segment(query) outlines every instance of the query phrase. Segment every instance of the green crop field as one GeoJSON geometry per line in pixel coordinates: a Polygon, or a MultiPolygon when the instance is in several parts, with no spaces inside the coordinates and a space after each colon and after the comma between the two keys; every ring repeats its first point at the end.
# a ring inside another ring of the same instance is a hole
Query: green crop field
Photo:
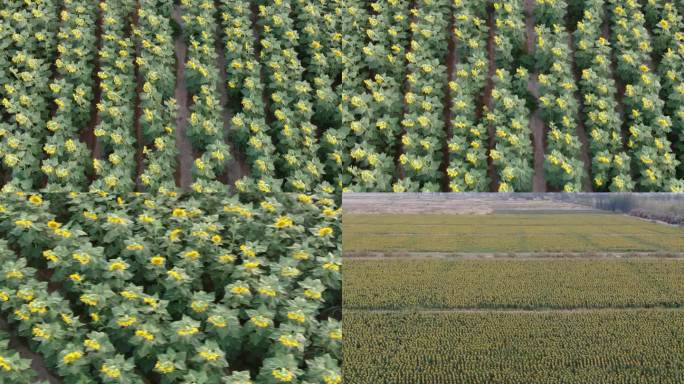
{"type": "Polygon", "coordinates": [[[504,259],[427,259],[423,258],[382,260],[361,260],[347,257],[344,264],[343,295],[344,308],[363,309],[405,309],[496,308],[594,308],[621,307],[684,306],[684,260],[672,259],[601,259],[555,258],[522,260],[504,259]]]}
{"type": "Polygon", "coordinates": [[[684,383],[684,312],[672,310],[645,310],[623,311],[608,310],[588,313],[528,313],[524,314],[502,313],[493,314],[477,313],[377,313],[362,311],[344,311],[345,341],[343,347],[344,362],[343,375],[347,384],[454,383],[555,383],[684,383]]]}
{"type": "Polygon", "coordinates": [[[343,221],[343,245],[346,252],[381,251],[487,252],[604,252],[608,251],[625,252],[681,252],[684,248],[684,227],[664,225],[618,214],[563,211],[551,213],[498,213],[486,215],[405,214],[345,214],[343,221]]]}
{"type": "Polygon", "coordinates": [[[508,384],[581,383],[622,384],[684,383],[684,259],[684,228],[615,214],[586,210],[534,210],[526,209],[486,214],[345,214],[343,218],[343,248],[346,253],[343,275],[343,314],[345,325],[343,352],[345,384],[504,383],[508,384]],[[384,253],[387,257],[377,257],[372,252],[384,253]],[[438,252],[428,257],[420,252],[438,252]]]}

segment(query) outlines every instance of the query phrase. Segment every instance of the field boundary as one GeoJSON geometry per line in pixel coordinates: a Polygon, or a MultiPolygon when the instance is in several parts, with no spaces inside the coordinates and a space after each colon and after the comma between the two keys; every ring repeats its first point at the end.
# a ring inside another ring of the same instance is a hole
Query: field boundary
{"type": "Polygon", "coordinates": [[[576,313],[616,312],[643,312],[655,310],[662,311],[684,311],[684,306],[675,307],[669,306],[643,306],[641,307],[608,307],[588,308],[584,307],[570,308],[536,308],[532,309],[518,308],[448,308],[444,309],[426,308],[385,309],[363,308],[352,308],[344,309],[344,312],[369,313],[414,313],[429,314],[452,313],[483,313],[487,314],[492,313],[529,314],[576,313]]]}
{"type": "Polygon", "coordinates": [[[406,251],[346,251],[342,253],[344,258],[365,259],[380,259],[385,258],[390,259],[413,258],[448,258],[471,259],[483,258],[520,259],[569,258],[580,258],[584,259],[601,258],[613,258],[620,259],[637,258],[641,259],[656,258],[665,258],[680,259],[684,260],[684,252],[542,252],[438,252],[424,251],[426,252],[406,251]]]}

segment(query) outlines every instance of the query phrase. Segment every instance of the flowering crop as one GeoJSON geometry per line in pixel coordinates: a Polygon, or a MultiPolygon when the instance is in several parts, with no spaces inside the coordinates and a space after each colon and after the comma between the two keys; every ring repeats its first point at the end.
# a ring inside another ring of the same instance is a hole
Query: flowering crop
{"type": "MultiPolygon", "coordinates": [[[[365,30],[358,32],[368,37],[364,46],[355,41],[356,53],[348,48],[350,55],[358,55],[358,70],[350,62],[347,81],[349,88],[342,96],[343,125],[348,132],[345,144],[347,153],[333,152],[334,162],[341,165],[348,161],[346,168],[341,169],[341,181],[347,190],[359,191],[390,190],[396,172],[394,160],[386,149],[397,147],[397,136],[399,132],[402,109],[402,83],[406,74],[406,66],[403,59],[408,39],[409,8],[407,1],[378,1],[371,6],[371,14],[361,16],[367,21],[365,30]]],[[[340,140],[332,136],[327,141],[336,140],[340,140]]]]}
{"type": "MultiPolygon", "coordinates": [[[[387,191],[390,182],[394,191],[419,190],[483,191],[492,188],[488,175],[497,175],[495,189],[502,192],[531,190],[534,173],[532,162],[534,153],[545,152],[544,171],[548,189],[565,191],[578,191],[589,187],[596,190],[625,191],[650,188],[636,181],[633,155],[623,147],[623,119],[620,109],[630,102],[612,78],[619,75],[611,68],[611,59],[615,50],[603,35],[603,3],[595,0],[572,6],[571,15],[566,17],[568,1],[540,0],[526,13],[523,1],[494,2],[492,8],[478,2],[457,1],[448,9],[441,1],[417,2],[411,8],[403,1],[374,1],[366,9],[351,1],[344,9],[350,20],[343,51],[349,54],[341,104],[344,129],[327,135],[329,152],[341,169],[341,188],[351,191],[387,191]],[[534,95],[544,121],[544,141],[533,147],[529,128],[534,95]],[[454,37],[450,57],[455,57],[456,64],[445,77],[447,36],[440,31],[447,26],[452,19],[454,37]],[[582,17],[574,34],[574,45],[568,33],[567,21],[575,18],[578,10],[582,17]],[[339,153],[339,140],[347,134],[347,154],[339,153]],[[525,23],[536,21],[535,33],[528,36],[525,23]],[[442,113],[445,104],[450,106],[451,116],[442,113]],[[431,44],[424,43],[425,34],[431,35],[431,44]],[[448,95],[443,99],[440,94],[446,88],[448,95]],[[393,124],[399,115],[401,127],[393,124]],[[397,60],[396,55],[403,55],[406,60],[397,60]],[[493,87],[490,98],[488,92],[490,83],[493,87]],[[430,13],[440,9],[436,18],[430,13]],[[533,81],[538,78],[539,92],[533,81]],[[404,99],[396,102],[399,93],[404,99]]],[[[678,79],[677,34],[665,32],[664,26],[676,31],[677,19],[676,7],[650,0],[647,5],[651,20],[648,28],[658,33],[658,45],[671,47],[660,76],[678,79]]],[[[654,190],[682,190],[682,181],[674,177],[670,165],[661,170],[669,175],[654,190]]],[[[669,92],[670,106],[664,110],[667,117],[676,115],[677,92],[669,92]]],[[[678,147],[663,139],[654,143],[663,151],[678,152],[678,147]]],[[[674,157],[663,153],[664,161],[676,164],[674,157]]],[[[677,80],[673,80],[667,89],[674,89],[677,80]]]]}
{"type": "Polygon", "coordinates": [[[6,192],[43,190],[53,192],[85,191],[114,193],[179,191],[216,192],[227,189],[243,193],[359,191],[528,191],[534,188],[556,191],[684,191],[684,158],[683,64],[681,7],[664,1],[592,0],[571,3],[566,0],[371,0],[273,0],[140,0],[90,1],[7,0],[0,7],[0,109],[0,189],[6,192]]]}
{"type": "Polygon", "coordinates": [[[255,379],[263,383],[340,381],[341,323],[333,316],[340,303],[339,214],[333,199],[325,195],[279,195],[262,197],[213,195],[181,196],[169,193],[152,196],[143,194],[119,197],[103,194],[4,195],[0,199],[0,232],[6,241],[0,245],[0,309],[20,335],[28,338],[53,371],[66,381],[140,383],[142,377],[156,377],[163,383],[192,381],[212,384],[224,376],[237,383],[255,379]],[[47,274],[57,290],[47,290],[47,283],[37,278],[47,274]]]}
{"type": "MultiPolygon", "coordinates": [[[[368,75],[366,64],[362,51],[366,37],[364,28],[369,15],[365,3],[361,0],[352,0],[348,1],[334,0],[338,6],[337,14],[340,22],[342,38],[340,46],[339,62],[342,67],[341,83],[336,90],[338,97],[338,108],[340,112],[341,124],[326,131],[320,142],[322,152],[324,156],[326,171],[329,174],[335,175],[336,187],[342,190],[350,190],[352,182],[350,174],[355,166],[350,163],[349,148],[354,145],[356,140],[351,134],[349,125],[354,119],[347,110],[351,97],[360,93],[361,83],[368,75]]],[[[386,166],[392,171],[394,165],[390,164],[386,166]]],[[[365,172],[367,176],[371,172],[365,172]]]]}
{"type": "Polygon", "coordinates": [[[486,125],[477,124],[476,113],[477,97],[483,89],[488,74],[488,61],[482,48],[488,32],[484,11],[484,2],[465,2],[458,1],[453,3],[454,17],[454,30],[455,42],[460,60],[455,69],[455,79],[448,83],[451,102],[451,128],[453,132],[448,144],[450,156],[449,166],[446,171],[450,181],[449,186],[451,191],[484,191],[488,190],[487,163],[486,125]]]}
{"type": "Polygon", "coordinates": [[[517,384],[533,382],[543,384],[560,383],[626,383],[631,381],[654,382],[674,384],[682,381],[679,355],[683,352],[680,340],[684,326],[684,318],[681,311],[655,310],[613,311],[581,313],[573,312],[562,313],[546,312],[522,314],[510,313],[391,313],[345,310],[345,351],[344,381],[351,384],[370,383],[483,383],[502,382],[517,384]]]}
{"type": "Polygon", "coordinates": [[[531,190],[533,171],[531,164],[532,156],[528,115],[528,109],[525,104],[525,100],[515,93],[513,85],[517,82],[526,84],[528,73],[521,67],[516,70],[515,76],[511,76],[506,70],[497,69],[494,80],[494,87],[492,91],[492,111],[487,114],[487,120],[494,125],[494,131],[496,144],[494,149],[490,150],[489,156],[496,167],[500,182],[498,188],[498,192],[511,192],[515,191],[522,192],[531,190]]]}
{"type": "Polygon", "coordinates": [[[631,217],[621,217],[610,214],[538,214],[521,214],[513,216],[504,214],[481,215],[393,214],[347,214],[344,219],[345,227],[343,233],[345,251],[356,252],[375,251],[422,252],[516,252],[653,252],[664,254],[684,249],[684,230],[678,227],[664,228],[660,224],[650,223],[631,217]],[[524,240],[521,240],[521,233],[525,233],[524,240]],[[581,232],[575,229],[581,225],[581,232]]]}
{"type": "Polygon", "coordinates": [[[171,0],[161,3],[156,0],[143,0],[138,11],[138,23],[136,33],[136,43],[140,52],[139,56],[136,60],[141,76],[140,111],[141,109],[140,123],[143,136],[152,144],[143,150],[145,169],[140,178],[142,183],[148,190],[162,192],[175,189],[173,175],[175,171],[177,150],[175,123],[177,103],[173,98],[175,75],[172,70],[174,62],[173,37],[169,19],[172,4],[171,0]]]}
{"type": "MultiPolygon", "coordinates": [[[[514,68],[513,58],[521,52],[523,41],[523,4],[519,1],[494,3],[495,17],[494,23],[497,27],[493,38],[497,68],[494,72],[491,96],[491,105],[485,106],[485,118],[492,127],[495,145],[489,152],[489,156],[495,168],[499,181],[497,190],[501,192],[528,191],[532,189],[532,150],[529,126],[529,110],[525,103],[529,73],[525,67],[514,68]]],[[[485,178],[483,174],[471,180],[479,180],[485,178]]]]}
{"type": "Polygon", "coordinates": [[[90,1],[72,1],[64,1],[64,8],[60,13],[61,26],[57,35],[58,43],[58,58],[54,61],[58,76],[49,86],[54,98],[56,110],[52,117],[46,124],[46,128],[50,132],[42,149],[46,156],[42,163],[41,169],[48,179],[47,190],[63,191],[80,190],[84,189],[86,179],[85,170],[89,165],[90,150],[79,140],[78,135],[90,119],[90,109],[93,96],[91,73],[93,69],[93,60],[96,52],[95,27],[97,12],[97,3],[90,1]]]}
{"type": "Polygon", "coordinates": [[[188,57],[186,63],[186,73],[192,98],[192,103],[188,133],[193,143],[201,151],[200,156],[194,159],[193,173],[196,179],[191,188],[197,192],[215,192],[223,189],[220,182],[216,181],[218,175],[224,168],[231,156],[229,147],[225,141],[224,125],[220,107],[220,97],[218,92],[219,76],[216,66],[215,37],[216,26],[214,2],[206,0],[182,0],[183,12],[184,31],[188,45],[188,57]]]}
{"type": "Polygon", "coordinates": [[[350,257],[345,259],[345,271],[343,305],[345,309],[438,309],[479,308],[514,308],[532,309],[541,307],[554,309],[647,307],[662,305],[673,307],[680,306],[684,300],[684,291],[679,284],[679,277],[684,271],[684,267],[676,260],[647,260],[639,259],[617,260],[592,260],[573,258],[550,258],[521,261],[513,259],[488,260],[476,259],[391,259],[361,260],[350,257]],[[651,275],[653,280],[645,285],[638,276],[651,275]]]}
{"type": "Polygon", "coordinates": [[[93,169],[99,177],[90,186],[91,191],[133,191],[135,164],[135,152],[134,145],[136,139],[133,133],[135,89],[134,67],[133,63],[134,45],[133,40],[125,35],[124,31],[129,23],[129,17],[134,8],[133,1],[128,0],[117,3],[110,3],[102,1],[98,4],[101,13],[103,46],[98,53],[100,61],[100,69],[97,75],[100,80],[102,96],[97,105],[99,123],[94,129],[94,134],[102,147],[101,158],[93,158],[93,169]]]}
{"type": "Polygon", "coordinates": [[[447,78],[445,64],[447,35],[449,1],[444,0],[426,1],[417,1],[411,12],[412,17],[409,23],[411,34],[411,42],[405,55],[407,63],[407,75],[408,91],[404,94],[405,108],[401,123],[403,130],[401,140],[403,152],[399,157],[400,166],[404,174],[404,178],[393,185],[393,190],[398,191],[439,191],[442,179],[440,169],[443,143],[445,139],[443,113],[444,84],[447,78]]]}
{"type": "Polygon", "coordinates": [[[671,129],[672,119],[663,113],[664,102],[659,96],[661,85],[658,77],[649,63],[652,49],[650,36],[644,25],[644,15],[638,2],[627,0],[616,0],[611,2],[611,23],[613,30],[612,35],[616,49],[618,75],[625,84],[625,114],[629,132],[627,144],[634,169],[637,174],[635,180],[643,190],[653,191],[667,189],[680,182],[673,180],[678,162],[672,152],[671,144],[667,136],[671,129]]]}
{"type": "MultiPolygon", "coordinates": [[[[276,179],[274,158],[276,150],[272,142],[271,133],[267,124],[263,98],[264,86],[261,77],[262,65],[258,59],[257,51],[259,46],[253,41],[252,34],[251,13],[249,1],[226,1],[222,9],[221,20],[225,35],[224,39],[227,69],[229,97],[240,103],[241,108],[231,119],[232,126],[235,131],[238,145],[243,149],[250,167],[255,189],[266,192],[278,187],[280,183],[276,179]]],[[[240,189],[246,190],[250,181],[245,179],[238,181],[240,189]]]]}
{"type": "Polygon", "coordinates": [[[0,72],[0,101],[4,115],[0,125],[0,157],[6,173],[11,176],[11,180],[3,187],[4,191],[19,189],[33,189],[39,184],[42,143],[46,137],[44,127],[48,118],[50,68],[52,51],[55,47],[55,40],[57,29],[57,11],[55,2],[43,0],[34,0],[20,1],[16,0],[4,2],[0,11],[0,38],[3,42],[2,65],[0,72]]]}
{"type": "Polygon", "coordinates": [[[584,165],[579,157],[581,144],[577,135],[577,126],[578,102],[575,96],[577,88],[572,72],[568,34],[562,24],[564,20],[566,1],[542,2],[537,9],[543,22],[535,27],[537,42],[535,49],[535,58],[539,74],[540,95],[539,99],[542,116],[548,126],[545,168],[547,180],[550,184],[567,192],[582,191],[582,182],[585,176],[584,165]]]}
{"type": "MultiPolygon", "coordinates": [[[[680,11],[671,3],[660,4],[651,1],[647,3],[645,8],[646,20],[653,34],[654,49],[662,58],[658,67],[658,71],[666,97],[664,109],[667,115],[671,117],[676,139],[673,149],[679,153],[679,164],[680,168],[684,167],[684,109],[681,104],[684,100],[684,85],[682,81],[684,77],[684,35],[681,31],[683,25],[680,11]]],[[[665,189],[676,192],[684,187],[681,180],[671,179],[665,189]]]]}
{"type": "Polygon", "coordinates": [[[323,177],[323,165],[317,155],[319,147],[317,136],[317,126],[312,123],[313,107],[311,100],[312,85],[304,76],[304,68],[294,48],[299,46],[300,36],[291,17],[293,0],[279,0],[259,7],[259,18],[262,29],[260,56],[270,83],[266,89],[270,103],[269,112],[273,117],[273,127],[276,133],[276,147],[279,153],[277,165],[280,173],[287,178],[286,184],[289,190],[300,191],[312,190],[323,177]]]}
{"type": "Polygon", "coordinates": [[[629,191],[635,187],[630,172],[630,157],[624,151],[621,131],[622,119],[616,109],[617,105],[615,97],[616,84],[612,78],[610,42],[602,35],[601,28],[604,18],[604,0],[588,2],[582,20],[578,23],[575,35],[575,44],[577,48],[577,62],[582,71],[579,87],[584,97],[582,101],[586,117],[585,126],[589,136],[590,150],[592,158],[592,182],[596,190],[629,191]]]}

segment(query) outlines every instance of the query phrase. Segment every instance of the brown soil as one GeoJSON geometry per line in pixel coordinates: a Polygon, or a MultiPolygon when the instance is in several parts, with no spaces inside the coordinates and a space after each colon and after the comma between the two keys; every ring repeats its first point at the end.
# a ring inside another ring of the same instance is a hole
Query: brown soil
{"type": "MultiPolygon", "coordinates": [[[[541,118],[539,108],[537,108],[530,114],[529,124],[532,135],[532,139],[534,155],[534,165],[533,188],[533,192],[547,192],[547,186],[544,173],[544,164],[546,144],[546,126],[541,118]]],[[[534,16],[533,11],[535,4],[534,0],[525,0],[526,30],[526,45],[527,51],[531,54],[534,50],[536,37],[534,16]]],[[[528,84],[528,90],[537,100],[539,97],[538,72],[535,71],[530,77],[528,84]]]]}
{"type": "MultiPolygon", "coordinates": [[[[174,96],[178,107],[176,121],[176,145],[179,151],[178,162],[178,166],[176,170],[176,185],[183,189],[188,189],[192,181],[192,165],[195,157],[193,148],[186,134],[188,115],[189,117],[188,98],[188,91],[186,87],[184,70],[187,51],[187,46],[182,35],[179,35],[175,41],[176,69],[176,84],[174,96]]],[[[172,15],[173,19],[181,25],[182,24],[180,7],[175,4],[172,15]]]]}

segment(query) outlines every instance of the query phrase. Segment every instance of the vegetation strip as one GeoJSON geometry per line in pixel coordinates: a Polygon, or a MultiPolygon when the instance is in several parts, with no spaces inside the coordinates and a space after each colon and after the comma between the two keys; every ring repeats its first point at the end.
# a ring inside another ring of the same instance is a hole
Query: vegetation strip
{"type": "Polygon", "coordinates": [[[673,384],[684,381],[684,366],[679,358],[684,351],[680,342],[684,334],[684,314],[681,310],[653,310],[546,313],[521,314],[511,313],[453,313],[433,314],[421,313],[405,314],[393,313],[345,312],[345,357],[344,373],[345,383],[357,384],[390,382],[399,384],[423,382],[458,383],[478,383],[501,382],[520,384],[533,382],[543,384],[596,382],[614,384],[629,382],[643,384],[654,382],[673,384]]]}
{"type": "Polygon", "coordinates": [[[509,258],[505,259],[474,259],[414,258],[361,260],[352,258],[345,258],[344,309],[400,309],[405,310],[416,308],[450,309],[455,308],[508,308],[523,309],[554,308],[561,309],[619,307],[684,307],[684,283],[678,278],[684,271],[684,262],[674,259],[648,259],[542,258],[521,260],[509,258]]]}

